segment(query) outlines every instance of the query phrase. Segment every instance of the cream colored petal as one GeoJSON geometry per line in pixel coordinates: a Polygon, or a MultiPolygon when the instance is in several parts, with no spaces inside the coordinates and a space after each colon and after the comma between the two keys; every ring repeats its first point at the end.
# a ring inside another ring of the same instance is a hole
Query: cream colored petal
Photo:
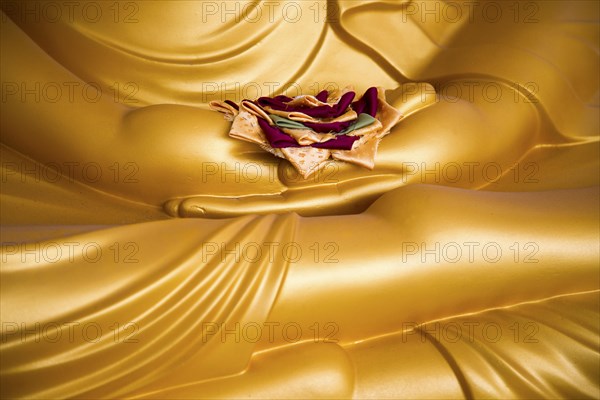
{"type": "Polygon", "coordinates": [[[379,133],[383,131],[383,127],[382,123],[378,120],[376,119],[371,125],[352,131],[347,134],[347,135],[352,136],[367,136],[374,133],[379,133]]]}
{"type": "Polygon", "coordinates": [[[290,147],[281,149],[283,153],[296,169],[305,179],[324,166],[331,154],[330,150],[310,147],[297,147],[299,148],[290,147]]]}
{"type": "Polygon", "coordinates": [[[373,169],[375,165],[375,158],[378,146],[381,139],[377,137],[378,132],[374,132],[367,136],[364,136],[357,142],[352,150],[338,150],[332,151],[332,158],[338,160],[348,162],[362,166],[369,169],[373,169]]]}
{"type": "Polygon", "coordinates": [[[376,118],[381,122],[382,126],[382,132],[380,133],[380,137],[387,135],[392,127],[396,125],[403,115],[396,109],[387,103],[385,96],[385,92],[383,88],[378,87],[378,108],[376,118]]]}
{"type": "Polygon", "coordinates": [[[275,110],[270,107],[263,108],[268,112],[272,114],[284,117],[296,121],[301,122],[322,123],[339,122],[343,122],[355,120],[358,116],[354,110],[349,109],[343,114],[338,117],[330,119],[321,119],[312,117],[304,113],[300,112],[288,112],[279,110],[275,110]]]}
{"type": "Polygon", "coordinates": [[[223,101],[212,101],[208,103],[211,109],[225,114],[225,119],[229,121],[233,121],[239,111],[229,104],[223,101]]]}
{"type": "Polygon", "coordinates": [[[328,103],[337,103],[341,97],[345,94],[349,92],[355,91],[354,86],[350,85],[349,85],[344,88],[340,90],[340,89],[333,91],[329,94],[328,99],[327,98],[328,103]]]}
{"type": "Polygon", "coordinates": [[[245,110],[251,114],[255,115],[256,117],[265,119],[270,125],[271,125],[275,124],[273,122],[267,113],[260,107],[254,103],[250,101],[245,100],[241,102],[240,107],[245,110]]]}
{"type": "Polygon", "coordinates": [[[251,142],[263,145],[268,145],[268,142],[265,137],[263,132],[258,123],[256,115],[242,109],[234,120],[229,135],[234,138],[251,142]]]}
{"type": "Polygon", "coordinates": [[[294,138],[298,144],[303,145],[309,145],[313,143],[322,143],[336,138],[336,136],[332,134],[320,134],[313,131],[309,129],[304,130],[298,129],[291,129],[283,128],[282,131],[287,134],[294,138]]]}
{"type": "Polygon", "coordinates": [[[330,105],[326,102],[323,102],[319,100],[314,96],[310,95],[302,95],[295,98],[291,101],[287,103],[290,106],[300,106],[315,107],[325,105],[330,105]]]}

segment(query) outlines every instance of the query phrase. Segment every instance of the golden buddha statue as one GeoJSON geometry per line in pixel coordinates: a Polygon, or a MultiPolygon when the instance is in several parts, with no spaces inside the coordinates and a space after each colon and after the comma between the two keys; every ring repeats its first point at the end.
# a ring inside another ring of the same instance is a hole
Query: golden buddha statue
{"type": "Polygon", "coordinates": [[[495,2],[317,0],[287,1],[2,2],[2,194],[0,390],[3,398],[448,398],[599,398],[599,289],[598,2],[583,1],[495,2]],[[360,92],[374,85],[386,88],[385,98],[403,117],[379,145],[373,170],[341,161],[333,161],[305,180],[286,161],[226,134],[232,124],[208,107],[209,101],[253,99],[262,96],[311,94],[350,85],[360,92]]]}

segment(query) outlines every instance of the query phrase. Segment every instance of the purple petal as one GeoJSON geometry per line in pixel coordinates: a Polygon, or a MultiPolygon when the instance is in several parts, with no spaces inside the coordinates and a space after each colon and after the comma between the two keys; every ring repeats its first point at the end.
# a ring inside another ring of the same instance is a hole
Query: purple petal
{"type": "Polygon", "coordinates": [[[297,147],[301,146],[291,137],[283,132],[275,126],[271,126],[267,121],[261,118],[257,118],[259,125],[265,134],[266,138],[271,146],[271,147],[276,148],[297,147]]]}
{"type": "Polygon", "coordinates": [[[337,139],[332,139],[322,143],[315,143],[310,146],[317,148],[321,148],[335,150],[351,150],[353,145],[355,141],[360,138],[357,136],[340,135],[335,138],[337,139]]]}
{"type": "Polygon", "coordinates": [[[375,117],[377,112],[378,104],[378,92],[376,87],[370,87],[360,99],[352,104],[352,109],[358,114],[365,113],[375,117]]]}
{"type": "Polygon", "coordinates": [[[326,102],[328,97],[328,91],[326,90],[324,90],[320,92],[315,96],[317,100],[318,100],[322,102],[326,102]]]}
{"type": "MultiPolygon", "coordinates": [[[[267,121],[261,118],[258,118],[258,122],[272,148],[301,147],[309,147],[299,145],[293,138],[281,131],[278,127],[269,125],[267,121]]],[[[334,139],[321,143],[315,143],[311,144],[311,147],[328,149],[347,150],[351,150],[355,141],[360,138],[356,136],[340,135],[334,139]]]]}

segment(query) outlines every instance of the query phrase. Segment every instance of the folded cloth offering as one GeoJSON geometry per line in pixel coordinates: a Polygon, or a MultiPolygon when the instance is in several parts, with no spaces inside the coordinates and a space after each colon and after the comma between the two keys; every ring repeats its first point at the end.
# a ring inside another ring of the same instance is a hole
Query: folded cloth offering
{"type": "Polygon", "coordinates": [[[379,142],[401,118],[401,113],[387,103],[382,88],[370,87],[358,101],[351,102],[357,96],[350,86],[339,93],[329,93],[326,89],[315,96],[303,95],[292,98],[281,95],[274,97],[261,97],[255,101],[244,100],[238,105],[230,101],[212,101],[209,106],[214,110],[224,113],[227,120],[234,121],[228,135],[234,138],[255,143],[277,156],[288,159],[305,179],[323,167],[330,158],[348,162],[372,169],[379,142]]]}

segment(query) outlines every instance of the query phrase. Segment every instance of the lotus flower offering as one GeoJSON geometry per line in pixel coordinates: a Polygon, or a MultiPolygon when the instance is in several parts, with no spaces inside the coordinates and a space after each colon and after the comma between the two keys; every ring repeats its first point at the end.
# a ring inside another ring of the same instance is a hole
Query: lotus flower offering
{"type": "Polygon", "coordinates": [[[244,100],[237,104],[231,100],[210,102],[211,109],[224,113],[225,118],[233,122],[229,133],[230,137],[255,143],[267,151],[279,157],[287,159],[305,179],[324,166],[330,158],[356,164],[371,169],[375,166],[375,157],[379,142],[402,117],[401,113],[386,102],[383,88],[370,87],[360,98],[356,99],[356,93],[350,86],[340,91],[330,92],[324,90],[316,95],[302,95],[292,98],[282,95],[274,97],[261,97],[256,100],[244,100]]]}

